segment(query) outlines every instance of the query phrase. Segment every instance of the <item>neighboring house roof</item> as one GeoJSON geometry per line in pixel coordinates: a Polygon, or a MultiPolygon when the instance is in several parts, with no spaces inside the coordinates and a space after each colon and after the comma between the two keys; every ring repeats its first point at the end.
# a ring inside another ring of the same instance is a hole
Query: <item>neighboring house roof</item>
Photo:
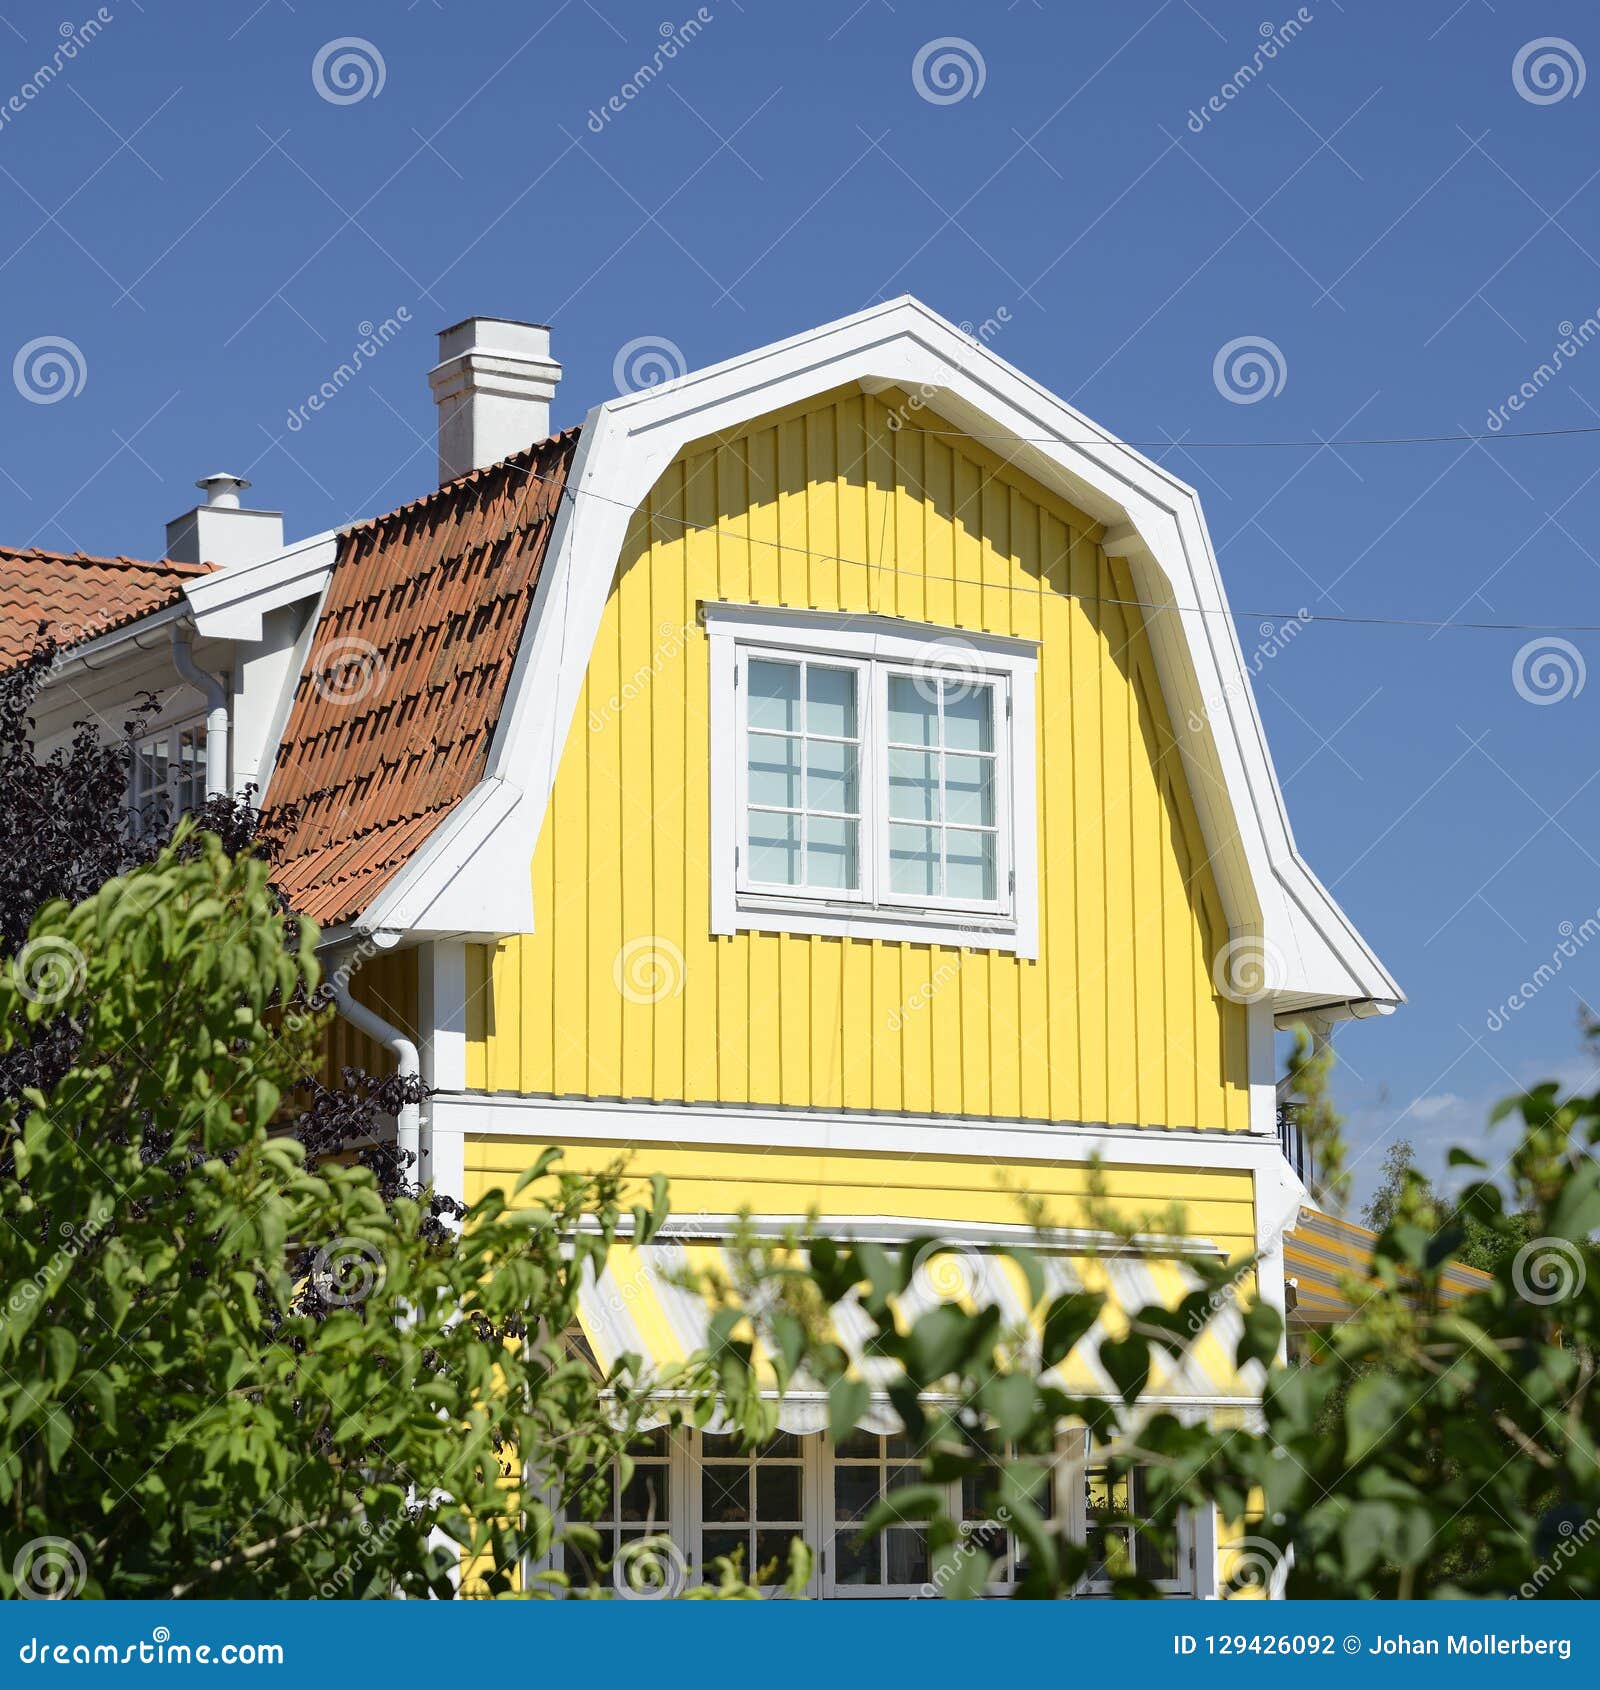
{"type": "Polygon", "coordinates": [[[264,798],[264,808],[285,816],[284,847],[275,879],[296,909],[329,927],[360,912],[482,776],[577,441],[576,428],[452,482],[426,497],[343,532],[264,798]]]}
{"type": "MultiPolygon", "coordinates": [[[[1354,1317],[1350,1292],[1364,1286],[1379,1289],[1372,1262],[1379,1234],[1366,1227],[1306,1206],[1301,1209],[1297,1225],[1284,1236],[1284,1271],[1294,1290],[1290,1323],[1298,1327],[1328,1327],[1354,1317]]],[[[1441,1301],[1448,1307],[1492,1285],[1492,1275],[1456,1262],[1444,1270],[1440,1282],[1441,1301]]]]}
{"type": "Polygon", "coordinates": [[[63,647],[80,644],[180,601],[184,584],[211,572],[212,565],[67,554],[31,548],[19,550],[0,547],[0,669],[15,667],[37,647],[40,624],[47,624],[50,637],[63,647]]]}

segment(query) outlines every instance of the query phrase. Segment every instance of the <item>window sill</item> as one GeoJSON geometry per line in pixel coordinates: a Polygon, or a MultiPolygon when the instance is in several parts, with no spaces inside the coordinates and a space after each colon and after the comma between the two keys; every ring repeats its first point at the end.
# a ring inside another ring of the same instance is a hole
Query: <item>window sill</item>
{"type": "Polygon", "coordinates": [[[946,910],[890,910],[849,903],[787,899],[742,893],[726,900],[715,900],[710,930],[719,936],[747,932],[779,932],[889,942],[904,942],[1017,955],[1031,960],[1037,947],[1025,941],[1014,916],[990,912],[946,910]]]}

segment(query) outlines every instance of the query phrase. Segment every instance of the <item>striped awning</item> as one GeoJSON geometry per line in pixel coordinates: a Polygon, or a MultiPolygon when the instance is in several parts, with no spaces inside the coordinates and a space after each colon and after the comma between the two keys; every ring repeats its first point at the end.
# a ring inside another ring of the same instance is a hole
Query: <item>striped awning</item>
{"type": "MultiPolygon", "coordinates": [[[[720,1241],[660,1240],[641,1247],[621,1239],[612,1246],[604,1272],[590,1278],[581,1295],[579,1315],[584,1337],[601,1367],[608,1368],[625,1352],[642,1357],[655,1373],[682,1362],[706,1344],[711,1305],[695,1287],[710,1269],[729,1281],[735,1277],[720,1241]]],[[[1047,1285],[1046,1301],[1065,1290],[1104,1292],[1107,1300],[1099,1320],[1069,1356],[1051,1372],[1051,1379],[1073,1393],[1111,1398],[1119,1393],[1097,1357],[1100,1339],[1125,1336],[1129,1312],[1157,1303],[1171,1309],[1194,1287],[1194,1278],[1180,1263],[1127,1250],[1084,1256],[1040,1254],[1047,1285]]],[[[994,1251],[955,1245],[923,1265],[895,1306],[903,1321],[913,1320],[940,1301],[958,1301],[968,1307],[999,1306],[1005,1326],[1025,1345],[1039,1340],[1031,1321],[1026,1280],[1015,1263],[994,1251]]],[[[1147,1398],[1207,1403],[1258,1401],[1263,1375],[1253,1363],[1241,1371],[1233,1361],[1242,1323],[1231,1302],[1220,1308],[1180,1364],[1157,1349],[1147,1398]]],[[[833,1307],[835,1335],[868,1385],[888,1385],[895,1365],[865,1352],[873,1324],[852,1298],[833,1307]]],[[[789,1390],[779,1413],[782,1429],[799,1432],[819,1430],[828,1420],[822,1393],[789,1390]]],[[[885,1398],[875,1398],[867,1429],[893,1430],[898,1424],[885,1398]]]]}
{"type": "MultiPolygon", "coordinates": [[[[1302,1209],[1297,1226],[1284,1236],[1284,1272],[1291,1291],[1290,1326],[1321,1328],[1350,1319],[1353,1309],[1348,1291],[1351,1278],[1362,1284],[1378,1285],[1371,1266],[1378,1234],[1355,1223],[1311,1209],[1302,1209]]],[[[1490,1276],[1476,1269],[1454,1265],[1444,1271],[1441,1284],[1445,1302],[1459,1301],[1492,1283],[1490,1276]]]]}

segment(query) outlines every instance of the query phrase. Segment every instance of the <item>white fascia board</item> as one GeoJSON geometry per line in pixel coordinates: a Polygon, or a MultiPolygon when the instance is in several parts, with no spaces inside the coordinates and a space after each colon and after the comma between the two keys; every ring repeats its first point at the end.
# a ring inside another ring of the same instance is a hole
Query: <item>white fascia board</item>
{"type": "Polygon", "coordinates": [[[252,564],[227,568],[185,583],[184,591],[201,636],[249,642],[263,639],[263,617],[269,611],[322,594],[336,558],[338,529],[306,538],[274,556],[252,564]]]}
{"type": "Polygon", "coordinates": [[[353,924],[362,933],[397,931],[421,936],[490,942],[508,933],[532,933],[534,918],[531,877],[532,844],[519,862],[506,860],[507,824],[525,802],[526,794],[512,783],[490,777],[482,781],[460,801],[408,861],[405,868],[353,924]]]}
{"type": "Polygon", "coordinates": [[[428,932],[530,931],[529,866],[631,517],[666,468],[684,448],[841,385],[900,386],[956,425],[983,435],[1001,456],[1123,536],[1112,541],[1134,577],[1163,691],[1174,721],[1199,721],[1178,740],[1230,930],[1275,948],[1284,965],[1276,991],[1289,998],[1397,1002],[1403,994],[1297,853],[1196,491],[1102,429],[922,304],[905,296],[772,346],[599,405],[586,417],[485,776],[520,790],[514,804],[474,809],[472,824],[449,830],[450,863],[435,850],[409,864],[381,900],[387,921],[400,909],[428,932]]]}
{"type": "Polygon", "coordinates": [[[1234,1130],[1154,1127],[965,1116],[934,1116],[757,1106],[658,1104],[471,1091],[438,1093],[433,1100],[436,1126],[476,1137],[516,1137],[546,1143],[566,1141],[806,1151],[969,1158],[1075,1164],[1093,1160],[1125,1166],[1248,1171],[1274,1170],[1284,1161],[1277,1138],[1234,1130]]]}

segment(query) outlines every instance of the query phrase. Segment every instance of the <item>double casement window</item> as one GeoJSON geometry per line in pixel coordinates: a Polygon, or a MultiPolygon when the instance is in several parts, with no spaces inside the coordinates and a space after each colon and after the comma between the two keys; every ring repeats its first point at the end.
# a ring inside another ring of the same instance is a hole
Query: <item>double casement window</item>
{"type": "Polygon", "coordinates": [[[1189,1558],[1187,1522],[1179,1520],[1175,1547],[1158,1543],[1150,1534],[1127,1522],[1148,1517],[1150,1511],[1145,1470],[1136,1468],[1113,1478],[1106,1467],[1091,1464],[1085,1473],[1084,1528],[1104,1550],[1089,1572],[1090,1589],[1107,1589],[1110,1577],[1136,1574],[1170,1593],[1182,1593],[1187,1586],[1179,1571],[1189,1558]]]}
{"type": "Polygon", "coordinates": [[[136,836],[175,822],[179,817],[204,805],[206,793],[206,724],[203,716],[173,723],[134,740],[129,782],[129,804],[132,830],[136,836]]]}
{"type": "MultiPolygon", "coordinates": [[[[628,1578],[634,1544],[682,1588],[713,1578],[718,1557],[736,1558],[747,1579],[767,1570],[766,1589],[782,1587],[791,1539],[801,1537],[813,1550],[811,1597],[933,1599],[944,1593],[924,1524],[908,1520],[861,1541],[860,1526],[884,1495],[922,1482],[917,1452],[905,1436],[861,1429],[837,1441],[828,1435],[779,1432],[765,1447],[747,1452],[736,1437],[710,1432],[652,1433],[637,1447],[635,1469],[625,1486],[616,1470],[589,1476],[588,1487],[603,1492],[602,1511],[593,1523],[600,1539],[601,1561],[593,1566],[573,1548],[561,1552],[574,1589],[615,1585],[617,1564],[628,1578]]],[[[1065,1509],[1074,1535],[1083,1542],[1105,1520],[1106,1552],[1078,1593],[1089,1598],[1106,1590],[1108,1574],[1136,1571],[1173,1595],[1193,1592],[1192,1525],[1180,1518],[1177,1554],[1159,1553],[1150,1537],[1122,1519],[1138,1513],[1144,1493],[1142,1473],[1112,1485],[1103,1467],[1089,1465],[1077,1497],[1055,1496],[1048,1470],[1041,1465],[1035,1505],[1043,1514],[1065,1509]]],[[[990,1556],[989,1594],[1004,1595],[1026,1576],[1024,1550],[993,1499],[994,1486],[982,1475],[948,1486],[945,1504],[966,1543],[990,1556]]]]}
{"type": "Polygon", "coordinates": [[[1034,683],[1037,650],[1030,642],[957,634],[875,616],[838,616],[709,604],[704,615],[711,644],[713,931],[758,929],[916,940],[1036,954],[1034,683]]]}

